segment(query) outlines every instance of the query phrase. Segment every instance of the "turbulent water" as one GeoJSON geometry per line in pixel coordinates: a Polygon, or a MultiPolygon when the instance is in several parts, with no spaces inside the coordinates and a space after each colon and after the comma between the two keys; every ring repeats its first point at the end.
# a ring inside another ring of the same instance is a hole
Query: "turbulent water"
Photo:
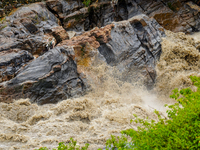
{"type": "Polygon", "coordinates": [[[191,36],[187,35],[183,33],[175,33],[168,31],[166,31],[167,38],[163,39],[162,46],[162,54],[160,60],[157,64],[157,79],[156,88],[157,92],[161,93],[164,95],[169,95],[172,89],[177,88],[181,89],[184,88],[189,87],[194,88],[190,79],[189,80],[189,76],[194,75],[199,76],[200,60],[200,55],[199,51],[200,47],[200,41],[197,39],[200,39],[200,33],[197,33],[191,36]]]}
{"type": "Polygon", "coordinates": [[[200,54],[198,48],[200,48],[198,40],[199,34],[188,36],[182,33],[174,33],[166,31],[167,37],[163,39],[162,46],[162,54],[159,62],[157,62],[157,79],[155,87],[152,91],[148,91],[140,84],[134,81],[127,83],[116,79],[116,71],[103,65],[100,65],[93,68],[90,68],[96,79],[92,86],[93,90],[83,97],[65,100],[56,104],[50,104],[39,106],[35,104],[31,104],[28,99],[22,99],[10,104],[0,103],[0,149],[5,150],[11,150],[18,149],[25,150],[37,148],[44,146],[51,148],[55,148],[59,142],[69,142],[69,138],[72,137],[77,140],[79,145],[84,145],[84,143],[89,143],[90,145],[89,149],[93,150],[104,147],[105,141],[109,138],[111,134],[119,135],[121,130],[132,128],[136,129],[138,124],[130,123],[130,119],[134,119],[133,114],[137,114],[139,117],[144,118],[148,116],[151,119],[156,119],[156,115],[152,112],[155,108],[165,115],[166,108],[162,105],[166,103],[173,103],[174,101],[168,98],[172,89],[176,88],[192,87],[192,82],[188,79],[190,75],[198,75],[200,60],[200,54]]]}

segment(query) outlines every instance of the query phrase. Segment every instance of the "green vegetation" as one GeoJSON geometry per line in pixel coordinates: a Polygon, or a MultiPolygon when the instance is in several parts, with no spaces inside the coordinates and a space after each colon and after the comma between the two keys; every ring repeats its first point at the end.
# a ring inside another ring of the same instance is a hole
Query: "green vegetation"
{"type": "MultiPolygon", "coordinates": [[[[164,118],[160,115],[158,111],[155,111],[158,117],[159,121],[157,122],[154,120],[149,121],[148,118],[144,120],[139,118],[135,115],[136,119],[134,122],[141,124],[138,128],[138,132],[133,129],[130,129],[122,131],[122,136],[118,137],[111,135],[111,138],[107,140],[106,144],[107,150],[110,148],[113,150],[116,148],[119,150],[132,150],[130,149],[139,150],[187,150],[187,149],[191,150],[195,150],[200,149],[200,77],[192,76],[191,75],[191,79],[193,83],[198,89],[194,92],[189,88],[183,89],[179,91],[178,89],[173,90],[173,95],[169,96],[178,102],[173,105],[166,105],[170,109],[167,111],[168,115],[168,119],[164,118]]],[[[68,146],[60,143],[57,150],[87,150],[89,144],[82,148],[76,148],[76,142],[71,138],[71,142],[68,146]]],[[[38,150],[49,150],[46,148],[41,148],[38,150]]]]}
{"type": "MultiPolygon", "coordinates": [[[[65,146],[64,142],[60,142],[58,147],[56,148],[58,149],[52,149],[55,150],[87,150],[89,145],[87,142],[84,147],[81,147],[77,145],[76,146],[77,142],[72,138],[70,138],[70,143],[66,145],[65,146]]],[[[34,149],[37,150],[48,150],[48,148],[44,147],[42,147],[38,149],[34,149]]]]}
{"type": "Polygon", "coordinates": [[[84,0],[83,3],[85,6],[86,7],[90,6],[91,2],[91,0],[84,0]]]}

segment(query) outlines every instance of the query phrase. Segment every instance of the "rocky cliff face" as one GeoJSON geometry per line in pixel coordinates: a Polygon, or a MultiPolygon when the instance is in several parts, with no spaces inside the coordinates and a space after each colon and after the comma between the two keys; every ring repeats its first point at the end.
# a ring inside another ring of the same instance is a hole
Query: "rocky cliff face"
{"type": "MultiPolygon", "coordinates": [[[[150,17],[152,17],[162,26],[166,29],[176,32],[183,32],[190,33],[195,31],[199,31],[199,20],[200,0],[119,0],[117,5],[113,8],[109,0],[99,0],[96,3],[95,0],[90,0],[90,7],[84,7],[83,1],[79,0],[72,1],[60,0],[45,0],[46,7],[60,20],[64,28],[69,31],[73,30],[76,31],[87,31],[95,27],[101,27],[106,25],[114,21],[120,21],[129,19],[136,15],[141,14],[145,14],[150,17]]],[[[6,2],[4,0],[0,5],[0,18],[3,18],[3,16],[15,8],[23,5],[22,0],[20,5],[15,3],[17,2],[13,2],[6,6],[6,2]]],[[[35,3],[42,0],[35,0],[35,3]]],[[[27,0],[27,2],[32,2],[32,0],[27,0]]],[[[2,25],[0,28],[2,28],[6,25],[2,25]]]]}
{"type": "Polygon", "coordinates": [[[73,2],[62,0],[52,0],[47,2],[47,6],[51,11],[56,13],[59,19],[61,19],[65,29],[67,30],[84,31],[92,29],[94,27],[101,27],[106,25],[114,21],[120,21],[129,19],[136,15],[141,14],[145,14],[150,17],[152,17],[162,26],[166,29],[176,32],[183,32],[190,33],[195,31],[199,31],[199,14],[200,6],[199,8],[200,1],[175,0],[171,1],[167,0],[120,0],[117,5],[113,8],[110,3],[110,0],[99,0],[98,3],[93,3],[89,8],[83,8],[82,2],[76,1],[71,1],[73,2]]]}
{"type": "Polygon", "coordinates": [[[37,3],[25,6],[20,8],[2,22],[0,33],[0,95],[0,101],[10,102],[13,98],[30,97],[32,102],[37,102],[38,104],[53,103],[72,97],[84,95],[90,89],[88,75],[84,76],[84,69],[92,65],[92,62],[100,60],[111,66],[115,66],[124,76],[123,80],[126,80],[128,74],[136,71],[136,75],[143,79],[145,85],[151,89],[156,79],[155,65],[161,53],[161,38],[165,36],[163,27],[168,28],[175,27],[171,30],[189,32],[198,30],[198,12],[199,6],[191,2],[186,3],[181,1],[177,5],[176,9],[172,10],[175,4],[171,2],[169,10],[169,2],[161,1],[137,1],[121,1],[113,8],[109,1],[100,1],[87,8],[80,1],[50,0],[44,3],[37,3]],[[174,22],[169,18],[173,16],[178,16],[180,23],[174,22]],[[193,17],[187,17],[188,14],[193,17]],[[189,19],[183,19],[184,16],[189,19]]]}

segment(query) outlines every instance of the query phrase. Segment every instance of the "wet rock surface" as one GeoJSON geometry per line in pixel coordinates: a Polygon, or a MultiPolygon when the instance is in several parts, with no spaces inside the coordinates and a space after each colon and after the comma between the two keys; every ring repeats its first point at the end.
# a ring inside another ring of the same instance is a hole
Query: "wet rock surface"
{"type": "MultiPolygon", "coordinates": [[[[143,0],[124,0],[118,1],[118,4],[113,6],[111,5],[110,0],[99,0],[98,2],[92,1],[91,2],[89,7],[85,7],[82,1],[78,0],[74,1],[56,0],[45,0],[44,5],[43,6],[50,10],[60,21],[63,27],[68,31],[74,30],[78,32],[82,31],[86,31],[90,30],[95,27],[101,27],[109,24],[114,21],[120,21],[129,19],[136,15],[141,14],[145,14],[150,17],[152,17],[162,26],[166,29],[175,32],[182,32],[189,33],[199,31],[199,14],[200,6],[199,8],[200,3],[199,1],[181,0],[147,0],[149,1],[143,0]]],[[[4,12],[9,10],[9,11],[20,6],[15,5],[13,6],[7,6],[4,8],[0,9],[0,17],[2,17],[6,14],[4,12]]],[[[37,8],[32,11],[41,12],[37,8]]],[[[53,20],[52,16],[49,17],[53,20]]],[[[39,17],[41,14],[39,13],[39,17]]],[[[45,19],[45,17],[42,18],[45,19]]]]}

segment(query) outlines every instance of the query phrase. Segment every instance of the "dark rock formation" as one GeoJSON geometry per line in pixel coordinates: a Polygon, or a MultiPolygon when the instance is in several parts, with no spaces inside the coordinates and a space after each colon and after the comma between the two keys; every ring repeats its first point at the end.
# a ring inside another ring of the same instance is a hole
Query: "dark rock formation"
{"type": "MultiPolygon", "coordinates": [[[[20,8],[12,15],[8,17],[2,22],[3,26],[0,31],[0,78],[1,76],[0,84],[2,81],[1,99],[8,102],[10,99],[31,96],[34,94],[23,94],[26,93],[30,93],[31,89],[27,90],[28,91],[24,90],[27,82],[31,84],[34,82],[39,81],[38,76],[36,67],[41,68],[42,62],[37,62],[35,68],[30,71],[28,76],[26,73],[26,65],[28,66],[33,63],[35,63],[36,58],[46,53],[48,49],[47,45],[52,41],[50,40],[54,40],[56,44],[60,42],[69,38],[67,33],[60,24],[60,21],[47,9],[43,3],[37,3],[20,8]],[[31,62],[34,55],[35,61],[31,62]],[[32,77],[30,77],[31,73],[33,75],[32,77]],[[23,75],[20,73],[23,72],[23,75]]],[[[47,60],[41,71],[39,72],[43,75],[46,75],[50,72],[45,72],[45,68],[47,68],[49,62],[47,60]]],[[[74,81],[65,81],[70,82],[69,86],[75,86],[76,79],[71,79],[74,81]]],[[[37,93],[37,90],[31,90],[33,91],[37,93]]],[[[37,98],[39,104],[40,98],[37,98]]],[[[72,93],[68,96],[73,95],[72,93]]],[[[48,101],[51,102],[51,100],[48,101]]]]}
{"type": "MultiPolygon", "coordinates": [[[[96,28],[90,31],[83,33],[82,35],[76,36],[69,40],[64,40],[54,48],[43,54],[25,66],[21,68],[14,78],[6,82],[1,83],[1,97],[3,101],[6,97],[8,100],[8,95],[13,95],[13,93],[18,97],[30,97],[32,102],[37,102],[38,104],[55,103],[61,100],[71,97],[83,95],[86,91],[88,87],[87,82],[77,71],[77,63],[81,68],[81,65],[85,65],[83,61],[81,61],[94,56],[90,52],[91,49],[96,49],[98,54],[103,56],[108,64],[112,66],[117,66],[121,72],[125,74],[131,70],[134,70],[143,75],[143,77],[147,86],[152,86],[155,79],[155,62],[159,57],[161,50],[160,42],[162,36],[164,36],[163,28],[153,19],[151,19],[144,15],[140,15],[132,18],[127,21],[117,22],[113,23],[102,28],[96,28]]],[[[39,37],[43,37],[42,33],[41,35],[36,35],[39,37]]],[[[127,80],[125,76],[123,80],[127,80]]],[[[88,63],[86,66],[91,64],[86,61],[88,63]]],[[[28,47],[25,48],[29,51],[28,47]]]]}
{"type": "MultiPolygon", "coordinates": [[[[110,0],[100,0],[95,4],[95,0],[91,0],[91,4],[89,8],[85,7],[81,0],[70,1],[62,0],[46,0],[46,6],[61,22],[64,28],[68,31],[73,30],[78,32],[83,31],[87,31],[95,27],[101,27],[109,24],[114,21],[120,21],[129,19],[136,15],[141,14],[145,14],[150,17],[154,17],[160,25],[169,30],[176,32],[180,32],[190,33],[195,31],[199,31],[199,20],[200,0],[138,0],[122,0],[118,1],[118,5],[113,8],[110,3],[110,0]]],[[[0,9],[0,18],[4,16],[5,12],[9,12],[14,8],[21,4],[15,4],[4,6],[6,4],[4,0],[4,3],[0,3],[0,7],[5,9],[0,9]]],[[[41,17],[40,11],[37,7],[32,11],[39,12],[39,17],[41,17]]],[[[50,18],[54,20],[56,18],[51,16],[50,14],[50,18]]],[[[43,19],[48,18],[46,15],[43,19]]],[[[37,21],[37,15],[35,19],[37,21]]],[[[27,11],[26,9],[22,11],[27,11]]]]}
{"type": "Polygon", "coordinates": [[[199,31],[199,19],[200,21],[199,12],[200,8],[199,5],[199,1],[175,0],[158,0],[160,1],[154,0],[122,0],[118,2],[118,5],[113,8],[110,3],[110,0],[105,0],[101,1],[101,0],[97,3],[93,3],[90,7],[86,8],[87,7],[83,8],[83,6],[79,1],[67,2],[63,0],[51,0],[46,4],[52,12],[56,13],[58,17],[62,20],[63,26],[66,30],[83,31],[87,31],[95,27],[101,27],[109,24],[114,21],[120,21],[129,19],[136,15],[141,14],[145,14],[150,17],[152,17],[157,20],[158,23],[166,29],[176,32],[181,32],[190,33],[195,31],[199,31]]]}
{"type": "Polygon", "coordinates": [[[59,25],[60,21],[49,11],[48,10],[43,3],[39,3],[37,4],[33,4],[26,7],[23,7],[19,9],[12,15],[6,18],[6,21],[2,22],[4,23],[4,28],[1,28],[0,33],[0,52],[5,51],[16,49],[26,50],[37,57],[45,53],[47,49],[46,46],[50,40],[55,39],[56,43],[58,43],[69,38],[67,32],[59,25]]]}
{"type": "Polygon", "coordinates": [[[144,12],[144,8],[138,5],[138,1],[120,1],[119,6],[116,6],[117,14],[113,9],[108,1],[92,4],[89,9],[83,7],[82,3],[75,1],[70,3],[63,0],[52,0],[47,2],[47,6],[43,3],[32,4],[21,8],[4,20],[5,27],[0,31],[0,54],[1,74],[0,95],[1,101],[8,101],[12,99],[29,97],[31,101],[39,104],[54,103],[71,97],[80,96],[86,93],[89,86],[87,80],[82,73],[85,67],[90,66],[92,61],[99,59],[105,60],[108,65],[117,67],[120,72],[124,75],[123,80],[128,80],[128,76],[132,77],[132,73],[139,78],[143,78],[145,83],[148,87],[152,87],[155,81],[156,74],[155,69],[155,63],[159,58],[161,51],[161,39],[164,35],[164,30],[154,19],[142,14],[138,15],[136,14],[144,12]],[[74,30],[82,33],[70,39],[66,30],[74,30]],[[47,47],[50,41],[52,47],[47,47]],[[97,59],[91,59],[96,56],[97,59]],[[119,22],[113,22],[114,20],[119,22]]]}
{"type": "Polygon", "coordinates": [[[200,7],[196,4],[190,1],[189,2],[185,1],[176,0],[174,1],[170,1],[166,0],[158,2],[152,0],[152,2],[147,5],[143,5],[145,4],[141,2],[139,5],[142,7],[145,13],[146,14],[150,17],[154,17],[158,22],[158,23],[166,29],[169,30],[176,32],[182,32],[189,33],[197,31],[199,31],[199,27],[198,27],[200,16],[199,18],[199,13],[200,7]]]}
{"type": "Polygon", "coordinates": [[[31,99],[32,102],[37,102],[38,104],[51,103],[55,103],[61,100],[77,95],[84,94],[85,88],[86,88],[84,83],[77,72],[76,64],[74,60],[74,52],[73,48],[69,47],[56,47],[50,50],[43,55],[39,57],[26,66],[18,73],[16,77],[11,80],[6,82],[6,89],[2,90],[2,94],[4,93],[8,94],[4,90],[9,91],[9,94],[14,93],[18,93],[20,97],[24,94],[28,93],[28,95],[31,99]]]}
{"type": "MultiPolygon", "coordinates": [[[[199,1],[192,1],[194,2],[187,0],[170,0],[172,1],[166,0],[159,0],[161,1],[153,0],[135,0],[137,6],[141,8],[143,13],[149,16],[149,17],[153,17],[161,26],[168,30],[170,30],[174,32],[182,32],[189,33],[197,31],[199,31],[199,23],[200,19],[199,14],[200,9],[199,5],[199,1]]],[[[133,15],[129,16],[132,17],[132,16],[133,15]]]]}
{"type": "Polygon", "coordinates": [[[116,66],[123,72],[126,74],[129,72],[136,71],[141,74],[145,76],[146,80],[145,82],[148,86],[152,86],[154,84],[156,76],[155,67],[157,59],[158,60],[161,53],[161,39],[164,35],[163,28],[153,19],[151,19],[144,15],[140,15],[132,18],[127,21],[125,21],[114,23],[114,27],[111,31],[111,36],[109,42],[103,44],[98,48],[100,53],[104,56],[108,64],[116,66]]]}

